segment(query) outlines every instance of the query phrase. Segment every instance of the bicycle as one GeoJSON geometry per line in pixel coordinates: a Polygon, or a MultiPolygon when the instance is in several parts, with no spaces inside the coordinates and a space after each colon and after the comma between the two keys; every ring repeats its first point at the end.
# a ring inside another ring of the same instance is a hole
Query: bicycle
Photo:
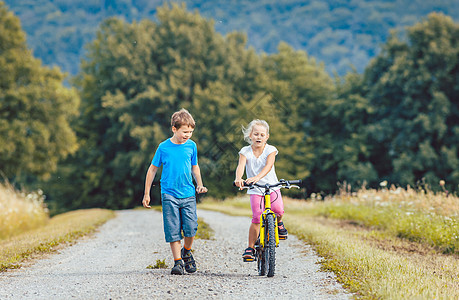
{"type": "MultiPolygon", "coordinates": [[[[303,181],[299,180],[291,180],[289,181],[282,179],[278,183],[261,185],[257,183],[247,185],[245,182],[243,188],[251,189],[256,187],[260,189],[264,189],[263,194],[265,207],[260,219],[260,233],[257,241],[255,245],[255,260],[257,260],[258,273],[261,276],[267,275],[267,277],[273,277],[275,270],[275,249],[279,244],[279,239],[277,217],[275,213],[271,209],[270,190],[275,187],[288,188],[301,188],[298,186],[303,181]]],[[[253,260],[248,260],[244,258],[244,261],[255,261],[253,260]]]]}

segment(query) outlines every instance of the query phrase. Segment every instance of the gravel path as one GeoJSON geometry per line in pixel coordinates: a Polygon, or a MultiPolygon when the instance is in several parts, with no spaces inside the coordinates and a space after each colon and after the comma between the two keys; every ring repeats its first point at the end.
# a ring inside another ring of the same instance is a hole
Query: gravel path
{"type": "Polygon", "coordinates": [[[233,217],[214,212],[200,210],[197,214],[215,230],[215,240],[196,240],[193,247],[198,269],[196,273],[182,276],[170,275],[172,258],[169,246],[164,240],[161,213],[151,210],[118,211],[118,217],[104,224],[94,236],[81,239],[74,245],[61,250],[56,254],[40,260],[28,267],[18,270],[0,273],[0,299],[170,299],[182,296],[194,297],[198,299],[250,299],[255,297],[285,299],[350,299],[351,295],[347,293],[336,283],[333,274],[319,271],[318,258],[310,248],[293,236],[281,243],[280,247],[276,249],[276,274],[271,278],[257,276],[256,263],[244,263],[240,256],[245,247],[250,219],[245,217],[233,217]],[[164,260],[169,265],[169,269],[146,269],[150,265],[155,265],[157,259],[164,260]]]}

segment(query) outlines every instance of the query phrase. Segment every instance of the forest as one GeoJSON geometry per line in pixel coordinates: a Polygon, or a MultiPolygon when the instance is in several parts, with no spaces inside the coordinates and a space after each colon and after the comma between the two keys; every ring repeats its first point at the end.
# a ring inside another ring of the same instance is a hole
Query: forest
{"type": "MultiPolygon", "coordinates": [[[[18,16],[0,1],[0,168],[4,179],[17,185],[43,189],[50,207],[54,212],[86,207],[126,208],[139,205],[143,192],[145,174],[158,143],[170,136],[170,115],[183,106],[192,113],[198,123],[192,138],[198,144],[199,162],[205,185],[209,187],[209,195],[223,197],[237,193],[232,186],[238,150],[245,145],[240,128],[255,118],[267,120],[271,127],[269,143],[277,147],[276,169],[279,178],[305,180],[303,191],[291,197],[303,197],[311,193],[333,194],[341,185],[377,187],[384,181],[389,185],[440,188],[456,193],[459,182],[459,153],[457,143],[459,136],[459,25],[450,17],[442,13],[432,13],[400,32],[391,33],[362,71],[351,71],[342,76],[331,76],[324,63],[306,51],[296,49],[287,42],[280,42],[273,53],[260,53],[249,45],[249,36],[243,32],[219,33],[215,22],[181,5],[171,4],[157,8],[154,21],[148,18],[131,22],[119,17],[111,17],[101,21],[94,39],[85,44],[86,53],[75,76],[68,79],[61,68],[46,66],[28,46],[27,37],[18,16]]],[[[158,203],[158,187],[153,197],[158,203]]]]}
{"type": "Polygon", "coordinates": [[[102,21],[110,17],[116,17],[130,23],[144,19],[157,21],[156,12],[164,3],[184,3],[189,11],[198,11],[200,15],[214,22],[215,31],[224,35],[235,31],[247,34],[247,46],[253,47],[259,55],[263,52],[270,54],[276,53],[280,42],[287,42],[293,49],[303,50],[324,64],[327,71],[332,75],[336,72],[341,76],[354,69],[361,73],[372,58],[379,53],[382,44],[386,42],[391,30],[402,30],[407,26],[411,26],[432,12],[436,12],[451,16],[455,21],[459,21],[459,6],[455,0],[308,0],[259,0],[255,1],[243,0],[220,0],[216,1],[200,0],[88,0],[84,1],[64,0],[5,0],[6,5],[20,18],[23,30],[26,32],[28,45],[34,52],[35,57],[40,58],[46,66],[58,66],[65,72],[76,75],[80,69],[81,58],[86,54],[85,46],[93,40],[102,21]]]}

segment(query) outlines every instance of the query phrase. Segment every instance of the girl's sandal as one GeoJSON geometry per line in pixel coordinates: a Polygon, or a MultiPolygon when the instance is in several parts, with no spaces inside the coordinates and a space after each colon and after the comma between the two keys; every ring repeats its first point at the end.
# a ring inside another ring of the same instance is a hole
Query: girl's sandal
{"type": "Polygon", "coordinates": [[[243,256],[243,261],[246,262],[251,262],[255,260],[255,251],[254,249],[249,247],[250,248],[245,249],[245,251],[242,256],[243,256]]]}

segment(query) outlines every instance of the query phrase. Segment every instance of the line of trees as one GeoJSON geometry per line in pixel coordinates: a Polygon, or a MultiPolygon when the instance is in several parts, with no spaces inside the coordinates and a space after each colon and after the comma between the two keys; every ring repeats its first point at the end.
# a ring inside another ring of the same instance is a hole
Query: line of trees
{"type": "Polygon", "coordinates": [[[454,18],[458,22],[459,8],[456,0],[427,1],[423,0],[279,0],[221,0],[217,1],[199,0],[89,0],[82,1],[66,0],[3,0],[19,17],[27,34],[27,40],[35,55],[43,61],[45,65],[57,65],[64,71],[76,76],[80,69],[80,59],[85,52],[84,46],[95,38],[97,28],[104,19],[111,17],[117,17],[130,22],[145,19],[156,20],[157,7],[164,3],[183,2],[190,11],[198,10],[203,17],[216,19],[215,27],[217,32],[225,35],[233,31],[244,31],[250,38],[247,42],[259,52],[276,53],[279,41],[285,41],[295,49],[306,49],[309,54],[324,62],[329,73],[336,71],[341,76],[350,71],[352,65],[361,73],[368,63],[379,51],[380,45],[387,40],[390,29],[411,26],[430,12],[441,12],[454,18]]]}
{"type": "Polygon", "coordinates": [[[247,46],[246,35],[236,32],[224,36],[216,32],[214,23],[177,5],[165,6],[157,10],[157,21],[145,20],[131,23],[115,18],[106,19],[100,26],[96,39],[87,45],[88,53],[81,65],[81,71],[72,81],[72,88],[63,87],[63,76],[59,70],[42,67],[25,47],[24,35],[16,19],[0,2],[0,83],[0,169],[12,182],[41,184],[55,210],[89,207],[125,208],[138,205],[143,193],[144,176],[158,143],[170,136],[170,114],[184,106],[196,117],[197,125],[193,138],[198,144],[199,160],[204,180],[213,196],[233,195],[236,191],[231,187],[239,150],[244,144],[240,128],[254,118],[265,118],[271,125],[270,143],[279,148],[276,169],[280,178],[303,178],[306,182],[306,192],[334,193],[341,181],[357,187],[362,185],[377,186],[382,179],[400,185],[423,183],[435,188],[441,178],[446,181],[449,189],[456,189],[459,183],[457,142],[459,135],[459,26],[443,14],[434,14],[402,33],[394,33],[362,75],[355,72],[333,79],[314,58],[283,43],[279,44],[277,53],[260,55],[247,46]]]}

